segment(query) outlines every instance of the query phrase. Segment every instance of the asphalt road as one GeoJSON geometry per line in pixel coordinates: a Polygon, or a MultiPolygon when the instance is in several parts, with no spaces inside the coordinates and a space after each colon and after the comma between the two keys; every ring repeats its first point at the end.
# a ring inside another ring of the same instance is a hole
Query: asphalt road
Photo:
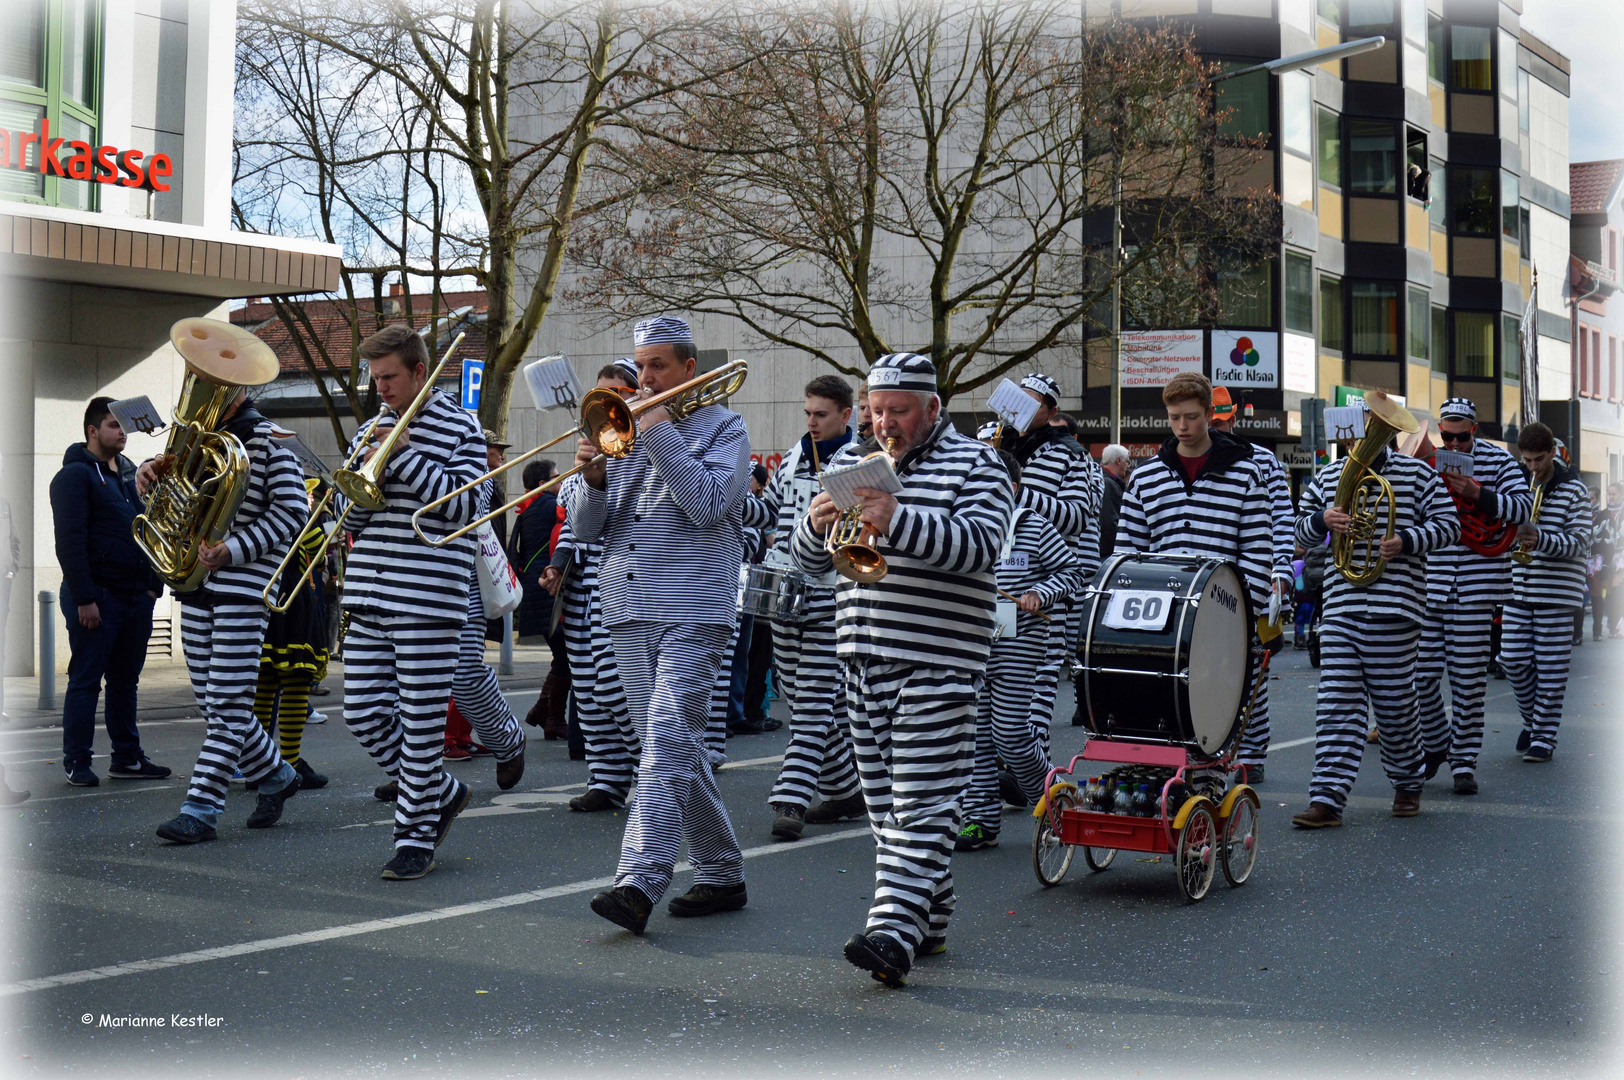
{"type": "MultiPolygon", "coordinates": [[[[1304,834],[1288,824],[1306,798],[1315,675],[1300,652],[1281,656],[1257,872],[1240,890],[1218,883],[1202,904],[1181,903],[1169,859],[1150,863],[1127,853],[1097,876],[1078,858],[1060,888],[1041,889],[1030,868],[1031,818],[1009,810],[1000,847],[954,859],[960,897],[945,956],[920,960],[904,992],[885,989],[842,961],[841,942],[862,927],[872,884],[872,843],[856,824],[810,828],[800,844],[773,844],[765,804],[786,733],[732,739],[721,785],[747,853],[748,908],[699,921],[657,915],[638,939],[591,915],[586,902],[613,870],[623,816],[571,814],[561,803],[583,788],[585,772],[557,743],[530,743],[530,770],[517,792],[500,794],[489,760],[452,766],[476,791],[427,880],[393,884],[377,877],[390,852],[388,812],[369,795],[380,776],[338,721],[309,730],[308,756],[333,784],[294,798],[276,829],[243,829],[252,798],[235,791],[216,842],[186,849],[161,844],[152,829],[179,808],[182,781],[64,786],[55,731],[6,733],[0,746],[13,786],[33,788],[33,801],[4,813],[11,947],[0,970],[8,1071],[17,1075],[234,1075],[284,1077],[345,1074],[640,1075],[1024,1075],[1073,1072],[1214,1074],[1601,1075],[1616,1068],[1619,847],[1608,842],[1620,815],[1610,789],[1624,643],[1609,641],[1578,649],[1561,745],[1551,765],[1525,765],[1510,751],[1518,727],[1507,682],[1491,682],[1481,795],[1464,799],[1434,780],[1416,820],[1389,817],[1390,789],[1370,754],[1343,829],[1304,834]],[[164,1027],[103,1026],[102,1015],[134,1024],[162,1017],[164,1027]]],[[[200,723],[179,721],[144,726],[150,756],[184,774],[201,736],[200,723]]],[[[1056,729],[1057,754],[1079,750],[1081,728],[1056,729]]]]}

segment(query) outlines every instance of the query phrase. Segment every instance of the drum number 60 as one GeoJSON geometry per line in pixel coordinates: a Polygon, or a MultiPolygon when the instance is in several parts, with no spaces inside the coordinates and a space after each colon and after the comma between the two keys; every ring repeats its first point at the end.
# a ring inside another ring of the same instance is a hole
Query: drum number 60
{"type": "Polygon", "coordinates": [[[1165,626],[1170,608],[1170,594],[1147,591],[1128,591],[1115,594],[1107,614],[1106,624],[1115,628],[1147,630],[1160,630],[1165,626]]]}

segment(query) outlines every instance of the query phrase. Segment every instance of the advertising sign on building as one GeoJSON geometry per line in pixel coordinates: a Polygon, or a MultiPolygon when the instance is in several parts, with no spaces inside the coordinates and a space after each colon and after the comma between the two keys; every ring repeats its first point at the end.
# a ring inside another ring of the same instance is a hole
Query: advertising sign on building
{"type": "Polygon", "coordinates": [[[1203,333],[1199,330],[1172,330],[1166,331],[1128,332],[1121,335],[1121,388],[1161,388],[1176,375],[1185,372],[1202,373],[1204,368],[1203,333]]]}
{"type": "Polygon", "coordinates": [[[1269,330],[1241,331],[1213,330],[1212,335],[1212,384],[1252,388],[1276,388],[1279,383],[1278,333],[1269,330]]]}
{"type": "Polygon", "coordinates": [[[1283,390],[1312,394],[1316,393],[1316,344],[1314,338],[1287,333],[1282,335],[1281,377],[1283,390]]]}

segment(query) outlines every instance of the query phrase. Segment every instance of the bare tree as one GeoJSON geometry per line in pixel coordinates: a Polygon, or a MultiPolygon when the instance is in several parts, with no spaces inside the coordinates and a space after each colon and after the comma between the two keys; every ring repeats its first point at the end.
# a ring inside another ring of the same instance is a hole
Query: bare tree
{"type": "Polygon", "coordinates": [[[762,340],[804,351],[853,376],[863,368],[841,358],[853,344],[864,362],[905,347],[935,360],[944,397],[979,387],[1059,346],[1080,347],[1086,333],[1108,324],[1113,281],[1121,281],[1137,313],[1213,312],[1215,268],[1255,258],[1278,240],[1278,200],[1242,184],[1259,151],[1254,143],[1223,136],[1203,81],[1209,73],[1185,35],[1169,28],[1078,24],[1075,4],[1053,0],[906,0],[900,5],[809,5],[783,13],[790,47],[681,98],[690,128],[709,150],[737,148],[703,170],[692,167],[699,150],[651,139],[632,161],[662,176],[696,179],[652,188],[650,197],[594,224],[574,249],[584,272],[572,295],[602,305],[605,320],[673,308],[736,317],[762,340]],[[1130,246],[1124,259],[1109,258],[1111,213],[1121,204],[1130,246]]]}

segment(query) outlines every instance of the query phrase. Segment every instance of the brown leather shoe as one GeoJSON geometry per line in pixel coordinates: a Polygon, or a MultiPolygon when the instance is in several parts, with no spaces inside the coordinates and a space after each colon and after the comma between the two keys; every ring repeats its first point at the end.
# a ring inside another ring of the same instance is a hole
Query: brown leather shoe
{"type": "Polygon", "coordinates": [[[1313,829],[1342,826],[1342,820],[1340,814],[1328,805],[1316,802],[1311,804],[1307,810],[1292,817],[1292,824],[1298,828],[1313,829]]]}
{"type": "Polygon", "coordinates": [[[500,789],[506,791],[514,787],[523,776],[525,768],[525,754],[522,748],[520,752],[513,758],[506,762],[498,762],[496,772],[497,782],[500,789]]]}
{"type": "Polygon", "coordinates": [[[1413,817],[1419,815],[1420,807],[1421,793],[1418,789],[1413,791],[1395,791],[1392,807],[1392,817],[1413,817]]]}

